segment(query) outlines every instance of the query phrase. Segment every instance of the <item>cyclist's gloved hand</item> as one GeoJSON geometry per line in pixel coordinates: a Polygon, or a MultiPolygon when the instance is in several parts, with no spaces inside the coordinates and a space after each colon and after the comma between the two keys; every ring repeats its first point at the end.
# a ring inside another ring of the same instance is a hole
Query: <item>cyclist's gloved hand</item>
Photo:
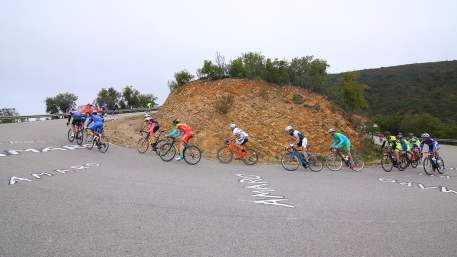
{"type": "Polygon", "coordinates": [[[294,144],[292,144],[288,145],[292,148],[294,147],[294,144]]]}
{"type": "Polygon", "coordinates": [[[69,122],[67,122],[66,124],[68,127],[69,123],[69,122]]]}

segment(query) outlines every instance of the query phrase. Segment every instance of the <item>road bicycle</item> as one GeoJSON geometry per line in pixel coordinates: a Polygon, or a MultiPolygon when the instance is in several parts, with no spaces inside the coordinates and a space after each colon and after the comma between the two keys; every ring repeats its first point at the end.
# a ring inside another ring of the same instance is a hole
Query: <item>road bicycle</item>
{"type": "Polygon", "coordinates": [[[163,130],[154,134],[154,137],[151,137],[149,131],[141,130],[140,129],[139,133],[141,136],[137,143],[137,150],[139,153],[143,153],[147,152],[150,147],[153,152],[156,152],[156,154],[159,154],[158,150],[161,145],[166,143],[169,142],[165,139],[163,139],[164,134],[165,136],[165,131],[163,130]]]}
{"type": "Polygon", "coordinates": [[[108,138],[104,136],[104,133],[99,134],[101,133],[93,132],[96,134],[92,137],[92,141],[89,145],[88,143],[87,149],[89,150],[93,149],[94,145],[95,147],[96,145],[100,152],[105,153],[106,153],[109,147],[110,143],[108,138]]]}
{"type": "Polygon", "coordinates": [[[315,172],[320,172],[323,168],[323,162],[321,156],[314,154],[306,153],[306,159],[301,151],[292,146],[288,146],[282,154],[281,159],[281,163],[284,169],[288,171],[294,171],[298,169],[301,164],[305,169],[308,168],[315,172]]]}
{"type": "MultiPolygon", "coordinates": [[[[161,145],[158,149],[160,158],[164,161],[167,162],[171,161],[176,155],[179,152],[177,148],[177,142],[176,138],[171,138],[172,141],[161,145]]],[[[185,142],[183,152],[184,161],[190,165],[194,165],[200,162],[201,158],[201,151],[197,146],[186,143],[185,142]]]]}
{"type": "Polygon", "coordinates": [[[411,163],[411,167],[416,168],[422,161],[423,155],[419,147],[417,146],[413,146],[412,150],[411,163]]]}
{"type": "MultiPolygon", "coordinates": [[[[396,159],[394,152],[391,147],[385,147],[382,151],[381,165],[383,170],[386,172],[391,172],[393,168],[393,167],[397,167],[400,170],[404,170],[404,168],[405,164],[401,164],[401,162],[397,162],[396,159]]],[[[401,158],[400,157],[401,161],[405,161],[405,158],[401,158]]]]}
{"type": "Polygon", "coordinates": [[[79,145],[82,145],[84,136],[84,132],[83,125],[81,124],[79,124],[75,126],[75,130],[74,132],[73,128],[69,128],[67,135],[69,142],[74,142],[76,139],[76,143],[79,145]]]}
{"type": "Polygon", "coordinates": [[[257,163],[258,159],[258,155],[257,151],[251,148],[245,147],[243,148],[245,149],[240,149],[234,142],[234,141],[229,139],[225,139],[224,141],[225,145],[218,150],[217,155],[218,160],[222,163],[230,163],[235,155],[235,159],[243,161],[246,165],[253,165],[257,163]]]}
{"type": "Polygon", "coordinates": [[[338,171],[342,169],[343,162],[348,168],[349,168],[355,171],[361,171],[364,167],[364,162],[362,159],[357,153],[353,152],[352,155],[352,160],[349,160],[348,156],[344,155],[340,149],[331,148],[332,153],[328,155],[325,159],[325,161],[327,168],[333,171],[338,171]]]}
{"type": "Polygon", "coordinates": [[[445,167],[443,158],[441,157],[436,155],[436,153],[427,153],[427,156],[424,158],[423,163],[424,172],[428,175],[433,175],[436,171],[440,174],[444,174],[445,167]]]}

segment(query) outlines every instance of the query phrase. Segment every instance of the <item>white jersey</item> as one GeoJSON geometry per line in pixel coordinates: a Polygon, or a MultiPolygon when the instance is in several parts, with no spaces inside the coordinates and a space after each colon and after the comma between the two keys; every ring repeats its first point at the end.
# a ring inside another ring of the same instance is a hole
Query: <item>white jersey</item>
{"type": "Polygon", "coordinates": [[[239,128],[235,128],[233,131],[233,135],[240,139],[241,140],[246,139],[244,138],[248,138],[248,134],[239,128]]]}

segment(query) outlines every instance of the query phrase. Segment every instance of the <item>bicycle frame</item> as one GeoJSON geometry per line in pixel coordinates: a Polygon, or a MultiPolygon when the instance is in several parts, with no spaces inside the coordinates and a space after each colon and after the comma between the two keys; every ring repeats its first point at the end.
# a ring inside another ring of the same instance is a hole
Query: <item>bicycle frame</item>
{"type": "Polygon", "coordinates": [[[231,142],[232,143],[228,144],[229,149],[233,152],[235,156],[241,159],[244,159],[246,156],[246,152],[244,152],[240,149],[239,149],[235,143],[231,142]]]}
{"type": "Polygon", "coordinates": [[[305,162],[307,165],[307,162],[304,156],[301,151],[299,151],[294,147],[290,147],[291,151],[290,158],[289,156],[289,161],[292,161],[295,156],[297,155],[299,159],[301,164],[305,167],[306,167],[305,162]]]}

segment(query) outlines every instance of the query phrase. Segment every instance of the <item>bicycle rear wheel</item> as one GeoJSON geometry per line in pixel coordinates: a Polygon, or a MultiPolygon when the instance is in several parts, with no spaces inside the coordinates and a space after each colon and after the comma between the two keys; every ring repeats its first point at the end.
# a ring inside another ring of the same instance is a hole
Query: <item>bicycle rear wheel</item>
{"type": "Polygon", "coordinates": [[[83,142],[84,134],[82,130],[80,130],[76,133],[75,137],[76,141],[77,144],[81,146],[83,142]]]}
{"type": "Polygon", "coordinates": [[[168,162],[172,160],[175,157],[176,153],[176,149],[173,144],[169,143],[166,143],[162,145],[161,146],[158,150],[159,152],[159,156],[163,161],[168,162]]]}
{"type": "Polygon", "coordinates": [[[75,136],[75,135],[72,130],[71,128],[70,128],[67,133],[67,137],[69,142],[74,142],[75,136]]]}
{"type": "Polygon", "coordinates": [[[230,148],[229,146],[224,146],[220,148],[217,153],[217,157],[220,162],[225,164],[231,162],[233,158],[233,153],[230,148]]]}
{"type": "Polygon", "coordinates": [[[167,140],[161,139],[159,140],[155,143],[153,145],[152,151],[156,152],[157,155],[160,156],[160,152],[159,150],[161,146],[168,142],[167,140]]]}
{"type": "Polygon", "coordinates": [[[195,165],[200,162],[201,158],[201,152],[199,148],[197,146],[193,145],[189,145],[184,149],[183,154],[185,162],[189,164],[190,165],[195,165]]]}
{"type": "Polygon", "coordinates": [[[439,174],[444,174],[445,167],[444,162],[444,160],[440,157],[436,157],[437,166],[436,169],[437,170],[439,174]]]}
{"type": "Polygon", "coordinates": [[[401,170],[403,170],[407,169],[410,163],[408,159],[408,158],[407,154],[404,153],[400,155],[400,160],[399,169],[401,170]]]}
{"type": "Polygon", "coordinates": [[[287,151],[283,153],[281,159],[281,163],[283,168],[288,171],[293,171],[297,170],[300,164],[299,160],[296,154],[292,156],[292,153],[288,151],[287,151]]]}
{"type": "Polygon", "coordinates": [[[323,162],[321,156],[314,154],[309,154],[308,157],[308,166],[312,172],[318,172],[322,170],[324,165],[323,166],[323,162]]]}
{"type": "Polygon", "coordinates": [[[352,160],[351,169],[358,172],[362,170],[364,167],[364,162],[362,158],[362,157],[357,154],[352,154],[352,160]]]}
{"type": "Polygon", "coordinates": [[[258,159],[258,154],[255,150],[250,148],[246,148],[245,159],[244,157],[243,162],[247,165],[255,165],[257,163],[258,159]]]}
{"type": "Polygon", "coordinates": [[[89,150],[93,149],[93,148],[96,144],[99,139],[97,138],[99,137],[93,136],[92,137],[92,141],[88,144],[87,149],[89,150]]]}
{"type": "Polygon", "coordinates": [[[98,147],[99,151],[103,153],[106,153],[109,147],[110,143],[109,144],[109,140],[108,138],[104,136],[100,136],[98,147]]]}
{"type": "Polygon", "coordinates": [[[330,153],[325,159],[325,163],[328,169],[332,170],[333,171],[337,171],[341,170],[343,163],[342,159],[336,154],[334,153],[330,153]]]}

